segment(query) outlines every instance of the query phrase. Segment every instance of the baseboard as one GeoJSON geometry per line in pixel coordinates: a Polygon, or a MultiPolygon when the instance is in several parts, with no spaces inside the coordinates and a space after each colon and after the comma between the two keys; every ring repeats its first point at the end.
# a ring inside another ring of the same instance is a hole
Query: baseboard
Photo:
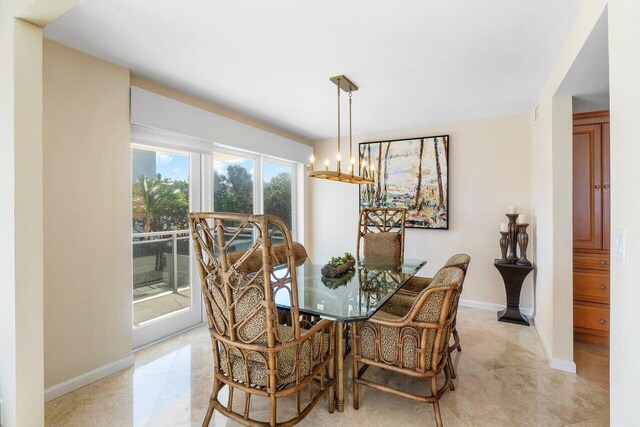
{"type": "Polygon", "coordinates": [[[537,334],[542,344],[546,357],[549,362],[549,366],[553,369],[576,374],[576,365],[574,361],[555,358],[553,358],[550,352],[545,336],[541,332],[538,326],[538,322],[534,322],[537,334]]]}
{"type": "MultiPolygon", "coordinates": [[[[484,302],[466,299],[459,299],[459,305],[461,306],[486,310],[499,311],[504,309],[505,305],[484,302]]],[[[521,308],[520,309],[522,313],[528,316],[532,316],[533,310],[530,308],[521,308]]]]}
{"type": "Polygon", "coordinates": [[[550,359],[549,366],[553,369],[576,374],[576,365],[574,361],[559,359],[550,359]]]}
{"type": "Polygon", "coordinates": [[[65,381],[48,388],[44,392],[45,403],[92,383],[110,375],[134,365],[135,361],[134,356],[131,355],[124,358],[65,381]]]}
{"type": "MultiPolygon", "coordinates": [[[[190,326],[185,329],[176,332],[151,342],[147,344],[142,345],[133,349],[132,352],[134,354],[140,351],[153,346],[162,342],[170,339],[174,337],[185,333],[206,324],[206,322],[201,322],[194,325],[190,326]]],[[[206,319],[206,312],[204,315],[206,319]]]]}

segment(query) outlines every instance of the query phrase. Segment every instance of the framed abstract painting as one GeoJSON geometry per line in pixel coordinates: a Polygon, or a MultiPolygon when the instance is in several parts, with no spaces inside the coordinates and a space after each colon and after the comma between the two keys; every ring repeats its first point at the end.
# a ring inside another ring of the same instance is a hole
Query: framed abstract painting
{"type": "Polygon", "coordinates": [[[359,158],[360,168],[364,168],[374,180],[374,184],[360,185],[359,195],[360,208],[379,207],[403,207],[407,209],[406,227],[428,229],[449,229],[448,177],[449,167],[448,163],[449,155],[448,151],[449,135],[440,135],[427,137],[359,143],[359,158]]]}

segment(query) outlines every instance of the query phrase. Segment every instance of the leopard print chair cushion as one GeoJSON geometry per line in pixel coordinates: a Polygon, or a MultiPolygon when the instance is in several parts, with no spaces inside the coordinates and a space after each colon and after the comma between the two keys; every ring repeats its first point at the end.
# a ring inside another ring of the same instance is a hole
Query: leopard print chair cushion
{"type": "Polygon", "coordinates": [[[400,233],[396,232],[379,232],[375,233],[366,233],[363,237],[363,253],[365,258],[387,258],[400,259],[402,250],[400,233]]]}
{"type": "MultiPolygon", "coordinates": [[[[262,265],[262,250],[259,249],[250,255],[248,260],[247,260],[240,266],[239,270],[245,273],[252,273],[258,271],[262,265]]],[[[274,259],[274,265],[286,264],[286,248],[284,244],[277,244],[272,247],[272,256],[274,259]]],[[[303,245],[298,242],[293,242],[293,253],[297,264],[305,260],[308,256],[307,252],[303,245]]],[[[237,251],[228,254],[228,261],[232,264],[239,260],[246,251],[237,251]]]]}
{"type": "MultiPolygon", "coordinates": [[[[394,295],[376,312],[372,318],[374,322],[364,322],[360,328],[361,349],[363,357],[372,360],[376,360],[376,339],[380,340],[380,358],[383,362],[396,365],[400,356],[399,348],[402,348],[401,368],[416,368],[417,356],[420,350],[420,337],[422,333],[422,329],[418,327],[400,326],[408,317],[414,305],[422,295],[430,289],[447,286],[462,282],[463,272],[458,268],[451,267],[441,269],[428,286],[416,297],[409,297],[405,295],[394,295]],[[398,327],[375,324],[376,320],[399,323],[398,327]]],[[[413,320],[428,323],[439,323],[439,318],[444,301],[444,292],[435,292],[429,296],[413,320]]],[[[427,343],[425,349],[427,363],[429,364],[433,353],[436,331],[432,329],[427,332],[427,343]]]]}
{"type": "Polygon", "coordinates": [[[423,290],[429,286],[433,279],[429,278],[414,276],[398,290],[398,294],[401,294],[414,297],[420,293],[423,290]]]}
{"type": "MultiPolygon", "coordinates": [[[[229,347],[229,353],[231,357],[231,366],[232,376],[234,380],[243,382],[253,386],[259,386],[263,387],[268,385],[268,353],[264,352],[240,350],[236,347],[229,347]]],[[[311,341],[306,341],[301,344],[299,352],[300,376],[308,376],[328,352],[330,338],[328,334],[324,334],[324,340],[321,331],[313,335],[313,356],[310,360],[311,348],[311,341]]],[[[296,382],[296,347],[292,346],[277,353],[277,386],[296,382]]],[[[227,353],[222,342],[219,346],[220,366],[224,374],[229,376],[229,366],[227,362],[227,353]]],[[[282,339],[293,334],[291,327],[286,325],[277,325],[278,335],[282,339]]],[[[301,328],[301,334],[306,333],[306,329],[301,328]]]]}
{"type": "Polygon", "coordinates": [[[449,258],[445,265],[445,267],[453,266],[461,268],[465,272],[470,262],[470,256],[466,254],[456,254],[449,258]]]}
{"type": "MultiPolygon", "coordinates": [[[[403,294],[411,296],[415,296],[418,294],[430,284],[433,279],[429,278],[414,276],[398,291],[399,294],[403,294]]],[[[450,257],[446,262],[444,267],[454,266],[462,269],[465,273],[470,262],[470,256],[466,254],[457,254],[450,257]]]]}

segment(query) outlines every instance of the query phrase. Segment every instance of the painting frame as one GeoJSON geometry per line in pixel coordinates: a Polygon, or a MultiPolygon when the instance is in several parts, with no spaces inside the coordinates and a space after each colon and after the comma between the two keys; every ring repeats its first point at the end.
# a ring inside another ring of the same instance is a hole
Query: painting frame
{"type": "MultiPolygon", "coordinates": [[[[363,203],[363,191],[369,186],[377,186],[379,174],[374,176],[374,184],[361,184],[358,191],[359,209],[370,207],[407,207],[407,219],[406,228],[426,230],[450,230],[450,200],[449,196],[450,180],[450,152],[449,148],[450,140],[450,134],[436,135],[369,141],[359,143],[357,153],[358,157],[359,171],[362,167],[362,162],[365,157],[365,151],[377,145],[379,154],[376,159],[382,154],[382,144],[387,144],[387,150],[384,156],[386,165],[386,160],[389,155],[389,149],[394,143],[396,147],[402,143],[409,144],[417,144],[425,141],[433,143],[434,161],[443,163],[437,166],[442,169],[443,164],[445,171],[443,180],[441,170],[438,174],[438,195],[442,194],[443,203],[436,203],[438,210],[437,219],[433,220],[437,224],[431,224],[431,218],[421,215],[423,202],[417,210],[395,200],[394,205],[371,203],[363,203]],[[441,142],[442,148],[437,148],[439,142],[441,142]],[[436,148],[440,155],[435,155],[436,148]]],[[[411,170],[418,177],[418,169],[422,170],[418,179],[422,180],[422,174],[425,168],[419,160],[419,166],[411,170]]],[[[387,200],[388,194],[386,184],[383,198],[387,200]]],[[[385,167],[385,183],[389,177],[385,167]]],[[[370,150],[367,157],[371,158],[370,150]]],[[[426,202],[433,204],[431,199],[426,202]]],[[[415,158],[420,158],[416,152],[415,158]]],[[[423,150],[423,160],[425,154],[423,150]]]]}

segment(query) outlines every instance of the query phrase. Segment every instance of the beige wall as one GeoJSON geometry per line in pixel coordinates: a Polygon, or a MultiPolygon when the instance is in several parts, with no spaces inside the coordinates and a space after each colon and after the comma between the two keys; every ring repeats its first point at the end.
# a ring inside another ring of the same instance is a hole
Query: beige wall
{"type": "Polygon", "coordinates": [[[131,223],[130,180],[129,71],[45,39],[44,44],[44,234],[44,321],[45,387],[49,387],[131,355],[132,278],[130,231],[131,223]]]}
{"type": "Polygon", "coordinates": [[[41,426],[43,417],[42,394],[43,369],[42,346],[43,327],[42,308],[43,301],[42,280],[42,165],[41,78],[41,29],[6,15],[6,6],[17,6],[17,1],[3,6],[0,22],[2,44],[0,51],[1,107],[0,111],[2,132],[0,154],[0,216],[0,234],[3,240],[0,251],[0,269],[3,273],[0,289],[0,397],[5,403],[6,426],[24,425],[41,426]]]}
{"type": "Polygon", "coordinates": [[[636,0],[609,0],[609,33],[611,132],[611,227],[625,229],[626,245],[625,262],[612,257],[611,268],[611,332],[610,339],[611,361],[611,426],[640,426],[640,414],[638,385],[640,381],[640,327],[638,323],[638,305],[640,301],[640,263],[640,196],[637,188],[640,177],[638,162],[640,155],[640,37],[640,3],[636,0]]]}
{"type": "Polygon", "coordinates": [[[531,127],[531,142],[532,154],[531,178],[535,236],[534,257],[537,266],[536,277],[536,326],[552,367],[575,372],[573,360],[572,253],[571,157],[571,133],[566,131],[571,127],[571,106],[567,99],[554,99],[555,94],[606,5],[606,0],[587,0],[583,4],[546,81],[532,114],[531,127]]]}
{"type": "Polygon", "coordinates": [[[42,107],[42,33],[40,27],[51,21],[72,7],[74,0],[5,0],[0,3],[0,233],[3,243],[0,247],[0,270],[3,274],[0,289],[0,396],[5,427],[44,425],[43,389],[43,255],[42,107]]]}
{"type": "MultiPolygon", "coordinates": [[[[459,252],[470,253],[472,260],[462,297],[467,302],[481,302],[494,309],[493,304],[505,305],[505,293],[501,278],[493,265],[493,258],[500,258],[499,239],[499,223],[508,221],[504,214],[509,205],[516,205],[521,213],[531,214],[530,131],[529,114],[433,126],[425,128],[356,137],[357,142],[445,134],[450,134],[450,182],[450,230],[407,230],[405,250],[407,256],[428,259],[428,264],[419,275],[431,276],[442,266],[449,256],[459,252]]],[[[308,238],[308,247],[313,254],[336,254],[346,250],[355,251],[358,208],[358,186],[321,180],[310,180],[311,193],[308,209],[313,232],[308,238]]],[[[316,157],[322,165],[325,158],[335,159],[336,141],[316,142],[316,157]]],[[[525,283],[521,300],[523,308],[531,308],[533,304],[532,276],[525,283]]]]}

